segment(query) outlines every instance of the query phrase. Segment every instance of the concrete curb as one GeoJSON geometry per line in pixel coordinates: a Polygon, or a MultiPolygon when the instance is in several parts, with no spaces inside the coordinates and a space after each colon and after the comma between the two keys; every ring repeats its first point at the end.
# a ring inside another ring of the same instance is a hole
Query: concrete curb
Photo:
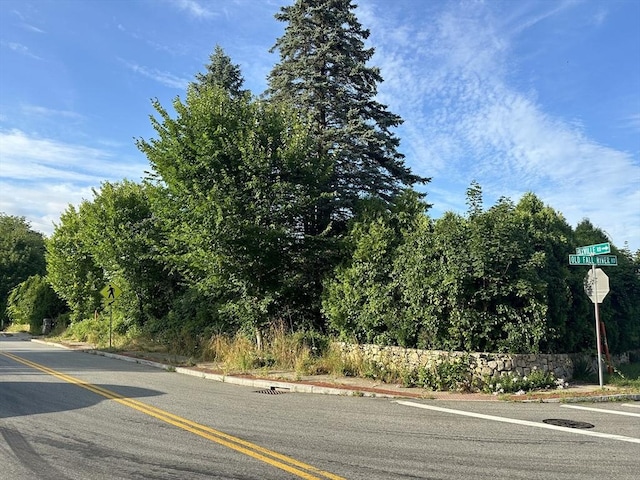
{"type": "MultiPolygon", "coordinates": [[[[38,339],[32,339],[30,341],[68,350],[81,352],[139,364],[168,371],[219,382],[262,389],[286,390],[290,392],[350,396],[385,398],[417,398],[413,395],[391,394],[385,392],[371,391],[372,389],[361,390],[356,388],[336,388],[303,383],[295,383],[282,381],[221,374],[206,372],[196,368],[182,367],[177,367],[144,359],[106,352],[94,349],[77,349],[61,344],[38,339]]],[[[526,403],[595,403],[625,401],[640,401],[640,394],[613,394],[609,395],[561,397],[515,400],[511,398],[511,401],[526,403]]],[[[465,400],[458,398],[450,398],[448,400],[465,400]]],[[[447,398],[436,398],[440,400],[447,400],[447,398]]],[[[433,392],[435,396],[439,392],[433,392]]]]}
{"type": "Polygon", "coordinates": [[[30,339],[33,342],[73,351],[96,355],[151,367],[219,382],[262,389],[276,389],[299,393],[310,393],[330,395],[355,396],[383,398],[398,398],[403,396],[384,393],[365,391],[356,389],[336,388],[300,383],[292,383],[280,381],[218,374],[205,372],[195,368],[181,367],[176,367],[144,359],[111,353],[93,349],[75,349],[58,343],[35,339],[30,339]]]}
{"type": "Polygon", "coordinates": [[[640,394],[610,394],[612,395],[588,396],[583,396],[560,398],[553,398],[537,400],[526,400],[522,403],[599,403],[608,402],[631,401],[640,401],[640,394]]]}

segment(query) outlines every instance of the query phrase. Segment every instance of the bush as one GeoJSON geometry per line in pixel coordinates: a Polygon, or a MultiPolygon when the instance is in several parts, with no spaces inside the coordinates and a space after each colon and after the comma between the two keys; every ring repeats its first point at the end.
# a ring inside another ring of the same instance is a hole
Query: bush
{"type": "Polygon", "coordinates": [[[460,357],[458,356],[454,357],[442,356],[436,360],[414,369],[404,370],[401,374],[402,384],[407,387],[420,387],[430,389],[436,391],[469,391],[473,390],[472,379],[468,355],[460,357]]]}
{"type": "Polygon", "coordinates": [[[529,375],[521,376],[517,374],[511,374],[503,375],[498,378],[486,377],[484,383],[482,390],[486,393],[498,394],[509,393],[523,394],[532,390],[547,389],[564,389],[570,385],[564,380],[555,378],[555,375],[551,372],[534,369],[529,375]]]}
{"type": "Polygon", "coordinates": [[[66,310],[66,305],[55,293],[46,279],[38,274],[30,277],[12,290],[9,296],[7,304],[7,315],[11,321],[17,324],[30,325],[30,332],[34,334],[40,334],[44,318],[54,319],[59,315],[66,310]]]}
{"type": "MultiPolygon", "coordinates": [[[[110,321],[109,316],[96,316],[96,317],[72,323],[63,334],[63,338],[70,338],[76,341],[89,343],[101,347],[108,346],[109,342],[109,331],[110,321]]],[[[114,318],[113,323],[114,331],[120,321],[114,318]]]]}

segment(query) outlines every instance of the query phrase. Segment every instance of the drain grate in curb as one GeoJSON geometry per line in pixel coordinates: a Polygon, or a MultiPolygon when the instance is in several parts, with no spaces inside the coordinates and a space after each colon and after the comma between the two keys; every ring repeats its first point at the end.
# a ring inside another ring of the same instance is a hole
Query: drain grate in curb
{"type": "Polygon", "coordinates": [[[286,393],[289,393],[285,391],[278,389],[274,386],[269,387],[271,388],[266,389],[258,390],[253,393],[257,393],[274,395],[286,393]]]}
{"type": "Polygon", "coordinates": [[[586,422],[575,421],[563,419],[546,419],[542,421],[544,423],[552,425],[570,428],[581,429],[587,429],[594,428],[594,425],[586,422]]]}

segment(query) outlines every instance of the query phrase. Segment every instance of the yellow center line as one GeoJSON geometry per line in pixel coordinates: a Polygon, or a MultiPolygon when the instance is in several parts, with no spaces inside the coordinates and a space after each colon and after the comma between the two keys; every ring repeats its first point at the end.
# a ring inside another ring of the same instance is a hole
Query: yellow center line
{"type": "Polygon", "coordinates": [[[127,398],[114,392],[73,377],[15,355],[5,352],[0,352],[0,354],[20,363],[78,386],[128,407],[132,408],[143,413],[231,449],[308,480],[318,480],[322,477],[333,480],[344,480],[344,478],[322,470],[287,456],[225,433],[189,420],[131,398],[127,398]]]}

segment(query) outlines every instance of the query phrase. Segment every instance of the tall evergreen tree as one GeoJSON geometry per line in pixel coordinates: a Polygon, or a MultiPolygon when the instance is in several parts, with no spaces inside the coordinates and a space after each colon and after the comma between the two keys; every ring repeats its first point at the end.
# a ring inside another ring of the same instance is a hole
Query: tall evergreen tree
{"type": "Polygon", "coordinates": [[[357,7],[349,0],[296,0],[294,5],[283,7],[275,19],[288,23],[283,36],[278,39],[272,51],[279,50],[281,60],[270,73],[267,93],[272,99],[284,100],[310,115],[312,134],[315,140],[315,157],[331,159],[333,170],[324,187],[325,200],[312,211],[305,228],[305,234],[317,234],[331,227],[334,233],[341,223],[352,215],[356,202],[363,196],[378,197],[389,203],[405,187],[429,180],[415,175],[405,166],[402,154],[398,152],[399,140],[390,130],[403,122],[400,117],[388,111],[386,106],[375,100],[378,85],[382,80],[379,69],[367,65],[375,50],[363,46],[370,32],[362,27],[353,11],[357,7]]]}
{"type": "Polygon", "coordinates": [[[233,64],[230,58],[219,45],[216,45],[214,52],[209,57],[210,63],[206,65],[206,72],[195,74],[196,82],[191,84],[199,91],[202,86],[216,86],[222,88],[232,96],[241,96],[249,91],[242,89],[244,81],[239,65],[233,64]]]}

